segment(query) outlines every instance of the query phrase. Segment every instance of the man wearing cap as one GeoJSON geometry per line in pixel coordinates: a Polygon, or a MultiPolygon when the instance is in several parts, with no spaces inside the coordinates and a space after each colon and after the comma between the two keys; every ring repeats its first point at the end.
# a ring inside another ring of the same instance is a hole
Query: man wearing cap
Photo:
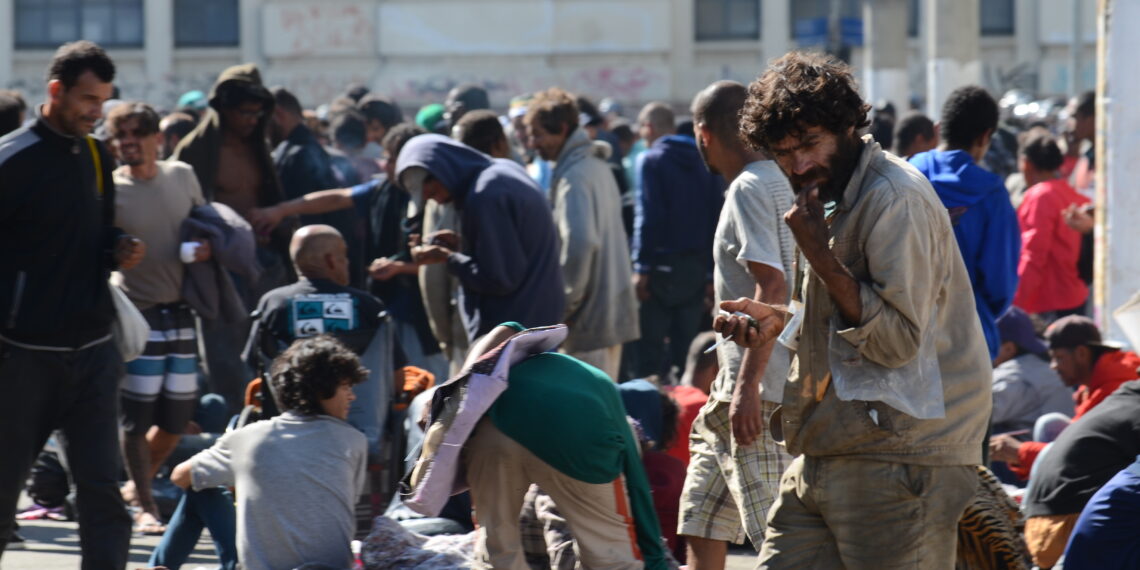
{"type": "Polygon", "coordinates": [[[1035,441],[1021,442],[1006,434],[995,435],[990,442],[991,453],[994,460],[1006,461],[1013,472],[1023,479],[1027,479],[1035,461],[1044,448],[1069,424],[1080,419],[1083,415],[1095,407],[1125,382],[1138,378],[1137,370],[1140,365],[1140,355],[1103,344],[1100,333],[1093,321],[1087,317],[1072,315],[1058,320],[1047,329],[1045,334],[1051,360],[1050,364],[1066,386],[1078,388],[1074,394],[1075,413],[1071,421],[1055,422],[1056,416],[1042,418],[1035,427],[1035,441]]]}
{"type": "Polygon", "coordinates": [[[1024,430],[1029,433],[1037,419],[1049,413],[1059,413],[1071,418],[1074,412],[1072,392],[1049,366],[1048,346],[1037,337],[1029,316],[1018,307],[1012,307],[996,321],[1001,341],[997,357],[994,361],[993,386],[993,414],[991,419],[994,433],[1005,433],[1024,430]]]}
{"type": "Polygon", "coordinates": [[[470,147],[442,135],[426,134],[412,138],[400,152],[396,165],[396,176],[403,188],[411,194],[414,208],[421,211],[428,199],[441,204],[454,203],[459,213],[462,238],[450,229],[434,232],[412,251],[416,262],[421,264],[446,263],[448,271],[460,281],[460,304],[468,339],[472,341],[484,335],[501,322],[516,321],[527,327],[551,325],[561,321],[565,304],[558,254],[558,238],[548,203],[520,165],[507,159],[493,159],[470,147]]]}

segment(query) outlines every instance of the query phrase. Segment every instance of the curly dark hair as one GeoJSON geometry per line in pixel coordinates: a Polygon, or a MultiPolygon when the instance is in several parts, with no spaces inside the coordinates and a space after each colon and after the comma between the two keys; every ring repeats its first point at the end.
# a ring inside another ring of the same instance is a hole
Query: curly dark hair
{"type": "Polygon", "coordinates": [[[347,382],[353,385],[363,382],[369,373],[362,366],[356,354],[339,341],[327,334],[297,340],[273,361],[271,369],[271,380],[275,400],[280,410],[290,410],[303,415],[316,415],[324,413],[319,401],[333,397],[341,384],[347,382]]]}
{"type": "Polygon", "coordinates": [[[528,105],[528,109],[524,120],[526,124],[538,124],[546,131],[552,133],[560,133],[563,125],[568,126],[567,134],[572,133],[579,125],[579,107],[573,95],[557,87],[553,87],[544,91],[538,92],[528,105]]]}
{"type": "Polygon", "coordinates": [[[956,88],[948,97],[942,108],[939,134],[949,149],[967,149],[987,131],[996,129],[999,121],[999,108],[996,100],[983,87],[973,85],[956,88]]]}
{"type": "Polygon", "coordinates": [[[833,133],[840,134],[851,128],[859,130],[870,125],[867,115],[871,107],[859,95],[856,82],[848,66],[828,55],[805,52],[791,52],[774,61],[767,71],[748,86],[748,95],[741,113],[740,130],[742,138],[754,149],[765,150],[789,136],[798,136],[812,126],[819,126],[833,133]]]}

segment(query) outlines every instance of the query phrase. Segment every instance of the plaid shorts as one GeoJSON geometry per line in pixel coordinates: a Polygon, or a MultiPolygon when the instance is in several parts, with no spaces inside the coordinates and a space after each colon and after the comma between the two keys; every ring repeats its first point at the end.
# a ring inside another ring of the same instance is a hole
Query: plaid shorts
{"type": "Polygon", "coordinates": [[[758,551],[763,541],[767,514],[779,489],[780,478],[792,459],[783,447],[773,440],[768,430],[768,420],[779,404],[762,401],[764,432],[760,441],[741,448],[733,441],[728,402],[711,399],[702,408],[694,421],[690,437],[690,461],[681,498],[678,534],[742,544],[746,535],[758,551]]]}

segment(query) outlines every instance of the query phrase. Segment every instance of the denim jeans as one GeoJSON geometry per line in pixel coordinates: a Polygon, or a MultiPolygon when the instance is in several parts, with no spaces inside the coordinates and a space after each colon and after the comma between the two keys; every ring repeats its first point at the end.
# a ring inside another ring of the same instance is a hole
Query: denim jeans
{"type": "Polygon", "coordinates": [[[149,561],[149,566],[163,566],[171,570],[178,570],[186,561],[195,548],[203,529],[209,529],[222,569],[231,570],[236,568],[238,557],[236,545],[236,514],[233,495],[226,489],[218,487],[199,491],[189,490],[184,494],[168,524],[166,532],[153,552],[149,561]]]}

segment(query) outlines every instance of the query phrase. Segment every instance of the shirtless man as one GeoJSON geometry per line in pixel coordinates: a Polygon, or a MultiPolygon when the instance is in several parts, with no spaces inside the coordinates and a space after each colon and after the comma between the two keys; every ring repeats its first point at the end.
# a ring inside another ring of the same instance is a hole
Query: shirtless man
{"type": "MultiPolygon", "coordinates": [[[[256,65],[244,64],[231,67],[222,72],[210,93],[209,106],[202,120],[194,130],[181,140],[171,158],[188,163],[193,167],[206,200],[225,204],[247,219],[254,208],[274,205],[282,200],[282,192],[266,140],[266,131],[274,105],[274,99],[262,83],[256,65]]],[[[203,320],[203,344],[211,391],[223,395],[231,412],[240,411],[243,389],[250,376],[239,355],[248,331],[248,322],[228,323],[203,320]]],[[[239,291],[250,308],[264,292],[293,281],[287,259],[288,243],[294,224],[281,224],[273,233],[259,236],[258,260],[263,269],[262,278],[255,283],[238,283],[239,291]]]]}

